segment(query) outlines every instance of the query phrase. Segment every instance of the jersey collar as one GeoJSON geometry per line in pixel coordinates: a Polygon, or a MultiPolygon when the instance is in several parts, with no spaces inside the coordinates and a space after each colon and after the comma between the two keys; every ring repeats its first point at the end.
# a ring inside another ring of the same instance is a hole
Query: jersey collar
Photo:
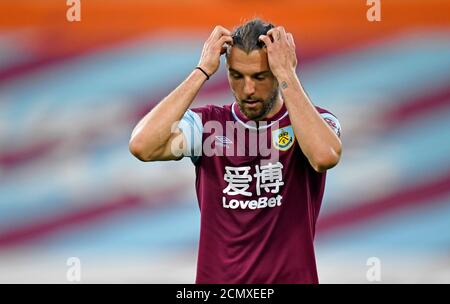
{"type": "MultiPolygon", "coordinates": [[[[253,125],[249,125],[248,123],[250,120],[242,113],[241,112],[238,105],[236,101],[232,104],[231,109],[231,111],[234,119],[247,128],[257,130],[258,128],[253,125]]],[[[268,128],[288,115],[287,109],[286,108],[284,102],[283,103],[282,108],[272,117],[270,119],[266,120],[264,125],[259,127],[259,129],[264,129],[268,128]]]]}

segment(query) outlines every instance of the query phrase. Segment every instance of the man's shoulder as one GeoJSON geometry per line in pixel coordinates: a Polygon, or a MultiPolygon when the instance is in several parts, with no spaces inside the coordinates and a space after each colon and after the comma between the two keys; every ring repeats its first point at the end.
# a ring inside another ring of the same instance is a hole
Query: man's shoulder
{"type": "Polygon", "coordinates": [[[317,110],[322,117],[331,127],[340,138],[341,132],[341,126],[339,121],[335,114],[321,107],[315,106],[317,110]]]}
{"type": "Polygon", "coordinates": [[[208,120],[206,121],[213,120],[225,120],[229,119],[231,111],[231,106],[230,104],[222,105],[218,105],[208,104],[206,105],[190,109],[201,116],[203,121],[208,120]]]}
{"type": "Polygon", "coordinates": [[[333,113],[326,109],[322,107],[316,105],[315,107],[317,111],[321,114],[326,114],[324,113],[330,114],[334,116],[336,116],[333,113]]]}

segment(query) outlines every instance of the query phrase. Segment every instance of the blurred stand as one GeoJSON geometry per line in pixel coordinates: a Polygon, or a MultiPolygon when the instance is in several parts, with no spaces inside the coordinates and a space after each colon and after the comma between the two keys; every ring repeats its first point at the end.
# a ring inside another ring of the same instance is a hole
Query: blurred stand
{"type": "MultiPolygon", "coordinates": [[[[0,10],[0,283],[23,282],[67,282],[73,266],[68,259],[74,256],[80,260],[81,282],[108,282],[190,283],[194,281],[199,230],[199,215],[194,186],[194,168],[188,159],[177,162],[140,163],[128,151],[129,136],[136,122],[182,80],[196,66],[205,39],[216,24],[232,28],[246,19],[257,16],[284,26],[294,34],[299,58],[298,74],[313,102],[332,111],[342,123],[344,150],[341,163],[329,172],[326,192],[317,229],[316,248],[319,276],[322,283],[372,283],[366,277],[372,266],[368,262],[371,256],[380,261],[381,283],[450,283],[450,32],[450,1],[381,1],[381,21],[368,22],[366,1],[279,1],[275,8],[272,1],[139,1],[99,0],[81,1],[81,22],[67,22],[65,1],[39,0],[35,1],[1,1],[0,10]]],[[[232,103],[232,99],[223,65],[202,90],[194,105],[232,103]]]]}

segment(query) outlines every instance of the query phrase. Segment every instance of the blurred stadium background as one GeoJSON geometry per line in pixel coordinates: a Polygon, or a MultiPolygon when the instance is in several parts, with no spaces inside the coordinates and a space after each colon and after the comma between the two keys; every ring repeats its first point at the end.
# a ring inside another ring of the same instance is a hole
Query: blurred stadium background
{"type": "MultiPolygon", "coordinates": [[[[81,22],[67,22],[66,17],[67,6],[64,0],[0,1],[0,283],[66,283],[67,258],[78,257],[81,262],[81,283],[194,283],[199,225],[199,215],[194,186],[194,168],[187,159],[177,162],[141,163],[128,152],[129,135],[137,121],[186,76],[197,63],[204,41],[217,23],[230,28],[255,15],[285,26],[295,36],[299,61],[298,74],[314,103],[329,109],[339,117],[343,128],[344,155],[339,166],[330,171],[316,238],[316,248],[319,276],[322,283],[367,283],[368,259],[375,256],[381,261],[381,283],[450,283],[450,1],[381,0],[381,22],[368,22],[366,0],[275,1],[198,1],[81,0],[81,22]]],[[[231,97],[223,67],[206,85],[193,105],[231,103],[231,97]]]]}

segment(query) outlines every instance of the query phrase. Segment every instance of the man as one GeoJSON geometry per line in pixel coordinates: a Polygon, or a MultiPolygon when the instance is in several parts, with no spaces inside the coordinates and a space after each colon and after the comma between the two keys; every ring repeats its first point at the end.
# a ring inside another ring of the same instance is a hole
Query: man
{"type": "Polygon", "coordinates": [[[323,195],[326,171],[337,164],[341,156],[340,125],[335,116],[323,109],[314,106],[303,89],[296,75],[296,56],[293,36],[284,29],[256,19],[239,26],[233,33],[218,25],[205,43],[198,66],[182,83],[147,114],[136,126],[130,139],[130,152],[142,161],[175,160],[190,155],[196,170],[196,187],[201,215],[201,226],[196,283],[318,283],[313,243],[316,223],[323,195]],[[218,70],[221,54],[226,54],[229,84],[236,101],[222,107],[212,105],[192,109],[188,109],[205,81],[218,70]],[[264,153],[264,143],[270,146],[269,153],[264,153]]]}

